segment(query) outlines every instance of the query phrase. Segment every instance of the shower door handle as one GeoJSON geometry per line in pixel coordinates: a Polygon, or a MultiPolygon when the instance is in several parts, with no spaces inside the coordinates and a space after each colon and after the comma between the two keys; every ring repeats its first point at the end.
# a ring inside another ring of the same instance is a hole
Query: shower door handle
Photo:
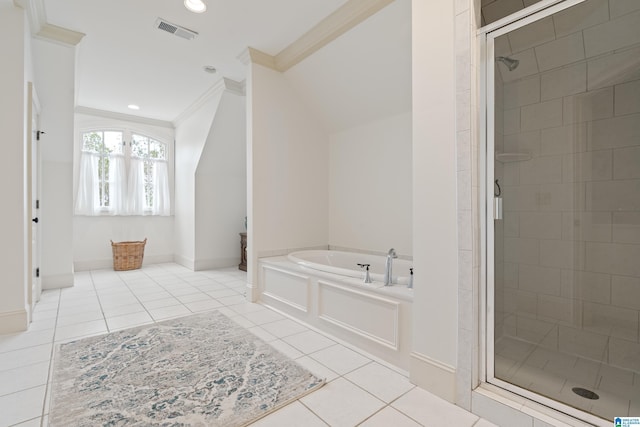
{"type": "Polygon", "coordinates": [[[503,218],[503,198],[501,197],[494,197],[493,216],[495,221],[496,220],[502,220],[503,218]]]}

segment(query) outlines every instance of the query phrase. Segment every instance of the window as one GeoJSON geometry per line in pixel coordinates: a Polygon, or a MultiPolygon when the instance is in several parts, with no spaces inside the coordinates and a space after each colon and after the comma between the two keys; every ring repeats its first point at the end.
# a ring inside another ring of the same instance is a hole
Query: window
{"type": "Polygon", "coordinates": [[[79,182],[76,203],[76,214],[85,215],[169,215],[170,209],[167,157],[167,144],[141,134],[111,130],[92,130],[82,133],[82,148],[79,171],[79,182]]]}

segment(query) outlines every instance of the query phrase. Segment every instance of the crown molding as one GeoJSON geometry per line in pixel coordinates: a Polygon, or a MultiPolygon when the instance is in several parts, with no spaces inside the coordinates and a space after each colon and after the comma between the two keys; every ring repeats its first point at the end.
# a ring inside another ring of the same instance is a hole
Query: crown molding
{"type": "Polygon", "coordinates": [[[172,125],[176,128],[185,120],[198,110],[213,97],[219,94],[225,90],[227,90],[233,93],[244,96],[245,94],[245,86],[244,82],[238,82],[224,77],[219,80],[197,99],[178,116],[173,120],[172,125]]]}
{"type": "Polygon", "coordinates": [[[259,64],[277,71],[284,72],[302,61],[320,49],[396,0],[350,0],[341,7],[321,21],[307,32],[276,55],[272,56],[250,46],[237,57],[245,65],[252,63],[259,64]]]}
{"type": "Polygon", "coordinates": [[[23,8],[27,13],[32,36],[42,39],[71,46],[76,46],[83,38],[85,34],[48,23],[43,0],[12,0],[15,6],[23,8]]]}
{"type": "Polygon", "coordinates": [[[79,114],[83,114],[107,118],[132,122],[166,128],[174,129],[173,123],[166,121],[142,117],[128,114],[109,111],[80,106],[76,106],[73,113],[79,114]]]}
{"type": "Polygon", "coordinates": [[[46,22],[36,34],[36,37],[71,46],[76,46],[84,38],[85,34],[47,23],[46,22]]]}
{"type": "Polygon", "coordinates": [[[275,57],[275,61],[276,69],[283,72],[294,66],[320,49],[382,9],[396,0],[349,0],[349,1],[325,18],[294,42],[280,52],[275,57]]]}

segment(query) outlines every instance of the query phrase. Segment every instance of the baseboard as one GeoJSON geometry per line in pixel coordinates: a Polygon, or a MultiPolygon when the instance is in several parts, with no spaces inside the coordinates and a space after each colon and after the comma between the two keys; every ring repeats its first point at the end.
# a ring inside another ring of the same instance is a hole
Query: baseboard
{"type": "MultiPolygon", "coordinates": [[[[113,269],[113,259],[110,258],[96,260],[80,261],[74,261],[74,269],[76,272],[81,271],[85,271],[109,269],[113,269]]],[[[162,263],[174,262],[174,254],[167,254],[165,255],[145,255],[143,261],[143,266],[162,263]]]]}
{"type": "Polygon", "coordinates": [[[193,271],[195,271],[195,262],[193,259],[185,257],[184,256],[175,254],[174,257],[174,262],[187,268],[193,271]]]}
{"type": "Polygon", "coordinates": [[[48,275],[43,275],[41,278],[41,285],[43,290],[50,290],[71,287],[74,285],[74,276],[73,272],[68,274],[48,275]]]}
{"type": "Polygon", "coordinates": [[[202,259],[194,261],[194,271],[210,270],[211,269],[231,267],[237,266],[240,262],[240,257],[232,257],[230,258],[202,259]]]}
{"type": "Polygon", "coordinates": [[[432,359],[420,353],[412,352],[410,355],[410,381],[415,384],[424,389],[452,403],[455,403],[456,377],[456,371],[454,367],[445,364],[432,359]]]}
{"type": "Polygon", "coordinates": [[[4,334],[21,332],[27,330],[29,322],[29,315],[27,309],[22,309],[15,311],[0,313],[0,334],[4,334]]]}

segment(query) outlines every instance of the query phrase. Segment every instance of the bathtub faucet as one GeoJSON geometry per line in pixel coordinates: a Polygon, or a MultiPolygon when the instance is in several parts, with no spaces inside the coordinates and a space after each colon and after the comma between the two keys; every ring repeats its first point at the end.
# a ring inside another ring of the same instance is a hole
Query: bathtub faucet
{"type": "Polygon", "coordinates": [[[387,286],[391,286],[392,284],[392,260],[397,257],[397,255],[394,248],[391,248],[388,252],[386,260],[385,270],[384,277],[384,285],[387,286]]]}

